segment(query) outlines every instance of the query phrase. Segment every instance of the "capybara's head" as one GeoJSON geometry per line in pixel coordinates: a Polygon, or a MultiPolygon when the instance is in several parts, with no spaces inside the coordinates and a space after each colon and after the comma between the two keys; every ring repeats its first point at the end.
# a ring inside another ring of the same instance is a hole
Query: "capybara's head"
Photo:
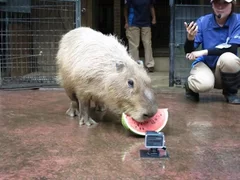
{"type": "Polygon", "coordinates": [[[134,119],[139,122],[143,122],[144,120],[148,119],[157,113],[158,107],[154,93],[151,84],[151,80],[141,63],[137,63],[131,59],[127,63],[121,62],[116,62],[116,69],[117,69],[116,73],[109,74],[108,78],[108,96],[112,98],[108,100],[113,99],[109,103],[109,108],[117,112],[121,113],[123,112],[130,116],[134,119]]]}

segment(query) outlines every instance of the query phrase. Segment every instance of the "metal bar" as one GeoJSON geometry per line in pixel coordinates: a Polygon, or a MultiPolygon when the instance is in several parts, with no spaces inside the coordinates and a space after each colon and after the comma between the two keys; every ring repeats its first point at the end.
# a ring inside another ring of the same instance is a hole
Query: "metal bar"
{"type": "Polygon", "coordinates": [[[176,7],[202,7],[200,8],[205,7],[211,7],[211,5],[199,5],[185,4],[175,4],[176,7]]]}
{"type": "Polygon", "coordinates": [[[81,26],[81,10],[80,12],[81,8],[81,0],[76,0],[76,8],[75,6],[76,10],[75,9],[76,13],[75,11],[76,16],[76,28],[81,26]]]}
{"type": "MultiPolygon", "coordinates": [[[[8,12],[4,12],[7,13],[5,15],[6,23],[5,32],[6,36],[5,39],[6,43],[6,47],[5,56],[7,57],[9,53],[9,40],[8,42],[9,34],[8,36],[9,32],[8,29],[9,31],[9,23],[8,12]]],[[[10,69],[8,67],[6,70],[6,74],[9,74],[10,73],[10,69]]],[[[10,62],[6,62],[7,65],[7,63],[11,64],[11,60],[8,61],[10,62]]]]}
{"type": "MultiPolygon", "coordinates": [[[[3,44],[0,44],[0,88],[2,84],[2,70],[3,56],[3,44]]],[[[3,28],[4,22],[0,22],[0,43],[2,41],[3,43],[3,28]]],[[[2,18],[3,14],[3,12],[0,12],[0,18],[2,18]]]]}
{"type": "Polygon", "coordinates": [[[174,0],[169,0],[170,12],[170,42],[169,46],[170,50],[170,55],[169,68],[170,66],[169,75],[169,85],[170,87],[174,86],[174,70],[175,66],[174,68],[175,54],[175,11],[174,7],[175,8],[174,4],[175,4],[174,0]]]}
{"type": "MultiPolygon", "coordinates": [[[[79,0],[77,0],[56,0],[60,2],[75,2],[79,0]]],[[[52,3],[53,2],[57,1],[55,0],[52,0],[52,3]]],[[[42,1],[46,1],[44,0],[39,0],[42,1]]],[[[51,1],[47,1],[50,2],[51,2],[51,1]]]]}

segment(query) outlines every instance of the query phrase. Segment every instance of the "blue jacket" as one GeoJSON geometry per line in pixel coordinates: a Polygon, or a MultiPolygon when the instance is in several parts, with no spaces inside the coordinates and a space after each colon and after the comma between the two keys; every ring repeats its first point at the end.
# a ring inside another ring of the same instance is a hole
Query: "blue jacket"
{"type": "Polygon", "coordinates": [[[128,6],[129,7],[128,12],[128,22],[130,26],[145,27],[150,27],[151,25],[152,19],[151,15],[151,11],[150,7],[152,6],[154,1],[152,0],[126,0],[125,2],[128,6]]]}
{"type": "MultiPolygon", "coordinates": [[[[194,43],[194,48],[198,48],[201,44],[202,45],[202,49],[208,49],[213,48],[218,45],[226,42],[229,44],[236,44],[240,45],[240,14],[233,13],[228,19],[223,27],[221,27],[217,24],[213,14],[209,14],[201,17],[196,22],[198,26],[198,32],[195,38],[194,43]]],[[[220,56],[204,56],[197,58],[193,63],[193,65],[201,61],[208,65],[211,69],[215,69],[217,61],[219,57],[220,56]]]]}

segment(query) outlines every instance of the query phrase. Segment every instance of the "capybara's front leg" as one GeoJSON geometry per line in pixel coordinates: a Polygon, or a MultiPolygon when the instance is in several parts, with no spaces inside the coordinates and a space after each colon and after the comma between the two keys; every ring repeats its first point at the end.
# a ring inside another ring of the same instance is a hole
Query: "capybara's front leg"
{"type": "Polygon", "coordinates": [[[69,109],[66,111],[66,114],[72,117],[79,115],[79,106],[77,101],[71,101],[69,109]]]}
{"type": "Polygon", "coordinates": [[[83,101],[79,101],[79,125],[81,126],[85,124],[85,125],[90,126],[94,124],[98,124],[89,116],[90,108],[90,100],[87,100],[83,101]]]}
{"type": "Polygon", "coordinates": [[[95,111],[102,111],[100,112],[106,111],[106,107],[105,107],[104,103],[103,103],[99,101],[95,101],[95,111]]]}

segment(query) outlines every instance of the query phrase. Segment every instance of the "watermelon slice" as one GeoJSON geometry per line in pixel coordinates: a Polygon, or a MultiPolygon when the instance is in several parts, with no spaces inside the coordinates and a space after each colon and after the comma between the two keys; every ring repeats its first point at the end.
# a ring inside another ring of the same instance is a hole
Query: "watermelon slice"
{"type": "Polygon", "coordinates": [[[166,108],[163,109],[158,109],[157,113],[151,118],[150,118],[144,122],[138,122],[136,121],[132,118],[124,113],[122,115],[122,123],[125,128],[131,131],[136,134],[145,136],[146,131],[154,131],[158,132],[162,130],[166,125],[168,120],[168,109],[166,108]]]}

